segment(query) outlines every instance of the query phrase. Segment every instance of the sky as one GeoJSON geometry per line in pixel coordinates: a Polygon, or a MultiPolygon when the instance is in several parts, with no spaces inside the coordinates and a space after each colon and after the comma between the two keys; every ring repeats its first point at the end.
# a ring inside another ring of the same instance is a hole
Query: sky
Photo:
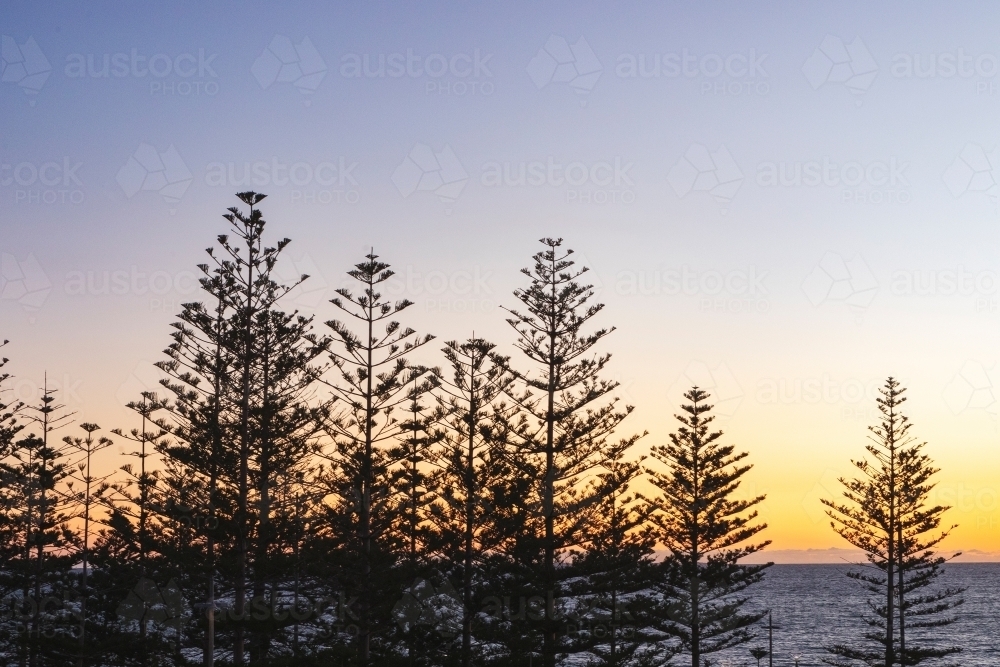
{"type": "MultiPolygon", "coordinates": [[[[648,431],[640,451],[668,438],[682,391],[695,383],[713,393],[725,439],[751,454],[745,494],[767,494],[761,513],[776,551],[846,547],[830,528],[818,500],[839,494],[837,481],[863,453],[879,385],[891,374],[907,385],[913,429],[941,469],[933,500],[953,506],[947,520],[959,524],[944,548],[1000,553],[1000,354],[1000,208],[1000,41],[995,32],[1000,7],[989,3],[479,2],[212,2],[197,3],[7,3],[0,25],[0,340],[8,337],[14,394],[31,401],[44,374],[78,421],[96,421],[106,430],[135,426],[125,404],[150,387],[180,304],[199,299],[195,267],[226,224],[221,216],[242,189],[267,193],[263,208],[271,238],[290,237],[281,275],[312,277],[288,299],[321,322],[334,316],[328,300],[371,247],[398,272],[390,294],[415,301],[405,322],[444,341],[480,334],[508,347],[514,338],[503,318],[541,237],[563,237],[606,306],[597,323],[618,328],[605,342],[621,399],[636,406],[622,433],[648,431]]],[[[113,446],[100,462],[109,470],[121,463],[113,446]]],[[[416,361],[442,364],[435,347],[416,361]]]]}

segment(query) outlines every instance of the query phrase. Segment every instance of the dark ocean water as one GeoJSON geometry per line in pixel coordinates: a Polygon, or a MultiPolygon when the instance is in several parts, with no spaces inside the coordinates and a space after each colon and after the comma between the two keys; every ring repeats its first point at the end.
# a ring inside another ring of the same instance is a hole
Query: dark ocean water
{"type": "MultiPolygon", "coordinates": [[[[860,617],[866,610],[865,603],[866,595],[855,582],[844,575],[849,565],[775,565],[768,570],[767,579],[755,589],[754,597],[773,611],[773,624],[781,628],[774,631],[774,665],[794,666],[794,656],[799,656],[799,666],[822,665],[822,657],[831,655],[823,650],[826,645],[855,641],[865,627],[860,617]]],[[[929,631],[935,643],[962,647],[962,652],[941,663],[927,662],[923,664],[957,664],[963,667],[1000,667],[1000,563],[980,564],[948,564],[940,581],[943,587],[965,587],[964,602],[956,611],[958,620],[954,625],[929,631]]],[[[749,656],[749,646],[713,656],[713,664],[719,667],[737,667],[741,665],[756,665],[756,661],[749,656]]],[[[761,629],[758,643],[767,648],[767,631],[761,629]]],[[[760,664],[767,664],[766,657],[760,664]]]]}

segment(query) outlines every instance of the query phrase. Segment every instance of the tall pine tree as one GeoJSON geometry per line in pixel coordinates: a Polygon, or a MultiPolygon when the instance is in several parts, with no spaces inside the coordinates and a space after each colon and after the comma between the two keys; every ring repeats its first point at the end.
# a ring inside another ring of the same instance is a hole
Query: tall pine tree
{"type": "MultiPolygon", "coordinates": [[[[533,581],[530,585],[545,600],[538,624],[541,636],[540,650],[544,667],[554,667],[560,652],[570,649],[570,642],[558,633],[563,620],[561,599],[568,591],[564,584],[572,574],[567,566],[570,552],[586,543],[585,532],[596,512],[601,495],[612,491],[596,485],[594,476],[607,458],[610,437],[632,410],[631,405],[619,410],[614,392],[618,383],[602,378],[611,354],[595,354],[595,346],[615,329],[584,330],[604,305],[590,302],[594,295],[591,286],[580,282],[588,267],[575,268],[571,250],[561,250],[562,239],[541,239],[544,249],[533,256],[534,266],[521,270],[530,280],[529,287],[513,292],[524,308],[509,310],[508,322],[518,335],[515,347],[525,358],[531,370],[519,370],[513,363],[507,368],[517,381],[520,390],[511,393],[531,424],[513,446],[515,458],[523,460],[524,470],[534,477],[532,495],[537,507],[538,521],[533,523],[534,562],[529,565],[533,581]]],[[[627,449],[634,438],[621,445],[627,449]]]]}
{"type": "Polygon", "coordinates": [[[405,299],[392,303],[385,299],[380,289],[395,274],[373,251],[347,275],[359,284],[359,293],[341,287],[331,302],[348,319],[327,321],[336,341],[330,357],[336,369],[329,383],[340,408],[324,425],[332,441],[332,450],[326,454],[330,464],[324,479],[329,501],[323,505],[325,529],[314,537],[313,548],[336,555],[327,563],[336,579],[337,595],[357,601],[357,606],[338,611],[341,626],[356,626],[356,638],[341,630],[340,638],[354,645],[358,665],[370,665],[374,655],[392,650],[387,646],[375,644],[376,634],[388,630],[392,603],[398,600],[400,588],[392,579],[397,557],[405,553],[394,530],[397,493],[393,474],[397,460],[392,451],[400,438],[406,438],[405,417],[400,414],[415,398],[409,386],[425,369],[411,367],[405,356],[431,341],[432,335],[419,336],[412,328],[402,326],[395,318],[413,303],[405,299]]]}

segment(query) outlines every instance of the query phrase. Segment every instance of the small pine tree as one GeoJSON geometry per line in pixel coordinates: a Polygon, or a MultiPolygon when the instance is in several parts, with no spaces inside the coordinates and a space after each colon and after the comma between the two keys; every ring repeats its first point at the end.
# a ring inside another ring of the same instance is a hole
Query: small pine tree
{"type": "Polygon", "coordinates": [[[24,519],[24,541],[20,546],[24,554],[17,569],[22,588],[20,599],[34,610],[25,626],[22,636],[21,654],[32,667],[70,664],[79,654],[76,632],[79,626],[79,615],[76,609],[68,609],[65,601],[73,598],[75,579],[72,569],[82,541],[70,522],[74,499],[69,486],[71,467],[66,446],[52,437],[53,432],[67,425],[72,416],[57,400],[55,390],[49,389],[47,379],[41,388],[41,397],[37,404],[25,406],[28,435],[14,443],[14,478],[18,485],[19,513],[24,519]],[[45,610],[41,602],[46,598],[63,598],[63,604],[45,610]]]}
{"type": "Polygon", "coordinates": [[[862,476],[852,479],[841,478],[846,502],[823,499],[833,529],[848,542],[865,553],[870,567],[849,572],[848,576],[872,596],[864,620],[870,629],[863,634],[866,645],[839,643],[827,648],[834,657],[825,661],[832,665],[849,666],[858,661],[888,667],[897,664],[915,665],[927,659],[942,657],[961,651],[961,647],[921,645],[905,647],[905,627],[929,628],[951,624],[955,620],[946,614],[961,603],[960,590],[947,588],[925,591],[939,576],[945,559],[934,554],[933,550],[949,533],[950,529],[928,536],[939,529],[943,513],[949,508],[941,506],[929,507],[927,502],[933,486],[929,480],[937,471],[922,450],[925,443],[919,443],[909,434],[913,423],[901,412],[906,390],[895,378],[889,377],[881,389],[877,404],[881,416],[878,424],[869,427],[868,459],[851,460],[862,476]],[[917,618],[907,626],[906,619],[910,617],[917,618]]]}
{"type": "Polygon", "coordinates": [[[740,559],[764,549],[770,542],[749,542],[767,526],[755,522],[758,516],[755,506],[764,500],[764,496],[741,500],[734,497],[742,477],[753,466],[741,462],[749,456],[746,452],[736,453],[734,446],[718,444],[722,431],[709,431],[713,419],[708,393],[694,386],[684,397],[690,402],[681,407],[685,414],[675,416],[682,425],[671,435],[669,444],[655,446],[650,453],[665,469],[647,469],[650,481],[661,492],[652,501],[656,510],[652,517],[658,541],[669,550],[653,588],[662,596],[658,628],[678,641],[680,651],[690,654],[692,667],[701,667],[705,655],[750,642],[754,636],[751,628],[766,614],[746,610],[746,591],[763,578],[767,565],[742,565],[740,559]]]}
{"type": "Polygon", "coordinates": [[[94,433],[101,428],[93,423],[83,423],[79,425],[86,434],[83,438],[67,436],[62,439],[68,450],[78,455],[76,466],[78,475],[70,466],[67,483],[70,499],[78,509],[75,518],[83,518],[82,544],[79,552],[82,568],[79,587],[80,622],[79,627],[79,656],[77,660],[78,667],[84,667],[90,654],[97,653],[88,649],[87,641],[88,625],[88,600],[91,595],[89,578],[91,565],[91,534],[92,508],[107,489],[105,482],[111,475],[97,476],[92,473],[92,459],[94,455],[113,445],[113,441],[105,437],[94,438],[94,433]],[[74,492],[73,485],[74,481],[79,482],[83,489],[74,492]]]}

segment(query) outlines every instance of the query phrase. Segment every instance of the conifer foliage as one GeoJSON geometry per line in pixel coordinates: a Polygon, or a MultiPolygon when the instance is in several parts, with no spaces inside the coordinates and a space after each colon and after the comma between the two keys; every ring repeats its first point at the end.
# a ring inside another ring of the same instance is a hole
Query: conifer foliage
{"type": "Polygon", "coordinates": [[[754,636],[752,628],[766,613],[747,610],[748,589],[762,579],[767,565],[743,565],[739,559],[764,549],[770,541],[752,541],[767,525],[757,522],[756,507],[765,497],[740,498],[737,493],[742,478],[752,467],[744,462],[749,453],[736,451],[734,446],[718,443],[724,433],[710,429],[714,419],[708,393],[696,387],[686,392],[682,414],[675,416],[681,425],[667,443],[652,447],[652,457],[662,465],[648,470],[649,479],[659,492],[652,501],[655,509],[652,519],[657,538],[669,551],[656,580],[655,589],[661,595],[659,629],[677,640],[679,651],[690,655],[691,667],[701,667],[704,656],[750,641],[754,636]]]}
{"type": "MultiPolygon", "coordinates": [[[[287,238],[271,242],[260,193],[242,192],[200,266],[200,294],[180,308],[158,367],[160,384],[131,398],[127,422],[105,434],[90,421],[61,438],[72,417],[44,381],[37,400],[17,401],[0,359],[0,663],[28,667],[290,667],[524,667],[666,667],[681,660],[697,667],[749,642],[766,611],[755,595],[768,566],[740,562],[768,546],[756,511],[764,497],[744,494],[749,455],[721,441],[707,393],[695,386],[686,395],[677,430],[645,456],[636,451],[644,434],[624,431],[633,407],[622,403],[605,346],[612,331],[586,273],[560,239],[543,238],[505,315],[510,349],[474,334],[433,349],[434,336],[411,328],[413,301],[391,298],[393,268],[372,250],[347,272],[348,281],[313,315],[297,310],[293,293],[309,276],[284,281],[287,238]]],[[[883,418],[841,501],[825,501],[836,532],[869,554],[869,566],[850,575],[873,595],[868,632],[857,642],[832,646],[831,664],[916,665],[955,653],[933,630],[953,622],[962,592],[938,584],[946,561],[934,551],[953,529],[942,524],[946,508],[930,501],[936,469],[900,411],[904,390],[890,377],[878,402],[883,418]]]]}
{"type": "Polygon", "coordinates": [[[934,485],[931,478],[938,472],[924,451],[925,444],[910,434],[912,423],[902,411],[906,390],[894,377],[889,377],[880,389],[878,423],[869,427],[868,457],[851,461],[861,476],[840,480],[844,487],[843,500],[823,499],[833,529],[846,541],[866,554],[868,564],[847,574],[871,596],[864,619],[868,627],[860,642],[842,642],[829,647],[832,656],[827,663],[848,666],[860,661],[870,665],[913,665],[959,652],[962,647],[928,643],[926,630],[954,623],[953,610],[962,603],[961,589],[936,585],[946,559],[933,551],[955,526],[940,528],[947,507],[930,503],[930,495],[934,485]],[[922,631],[922,642],[906,641],[906,629],[922,631]]]}

